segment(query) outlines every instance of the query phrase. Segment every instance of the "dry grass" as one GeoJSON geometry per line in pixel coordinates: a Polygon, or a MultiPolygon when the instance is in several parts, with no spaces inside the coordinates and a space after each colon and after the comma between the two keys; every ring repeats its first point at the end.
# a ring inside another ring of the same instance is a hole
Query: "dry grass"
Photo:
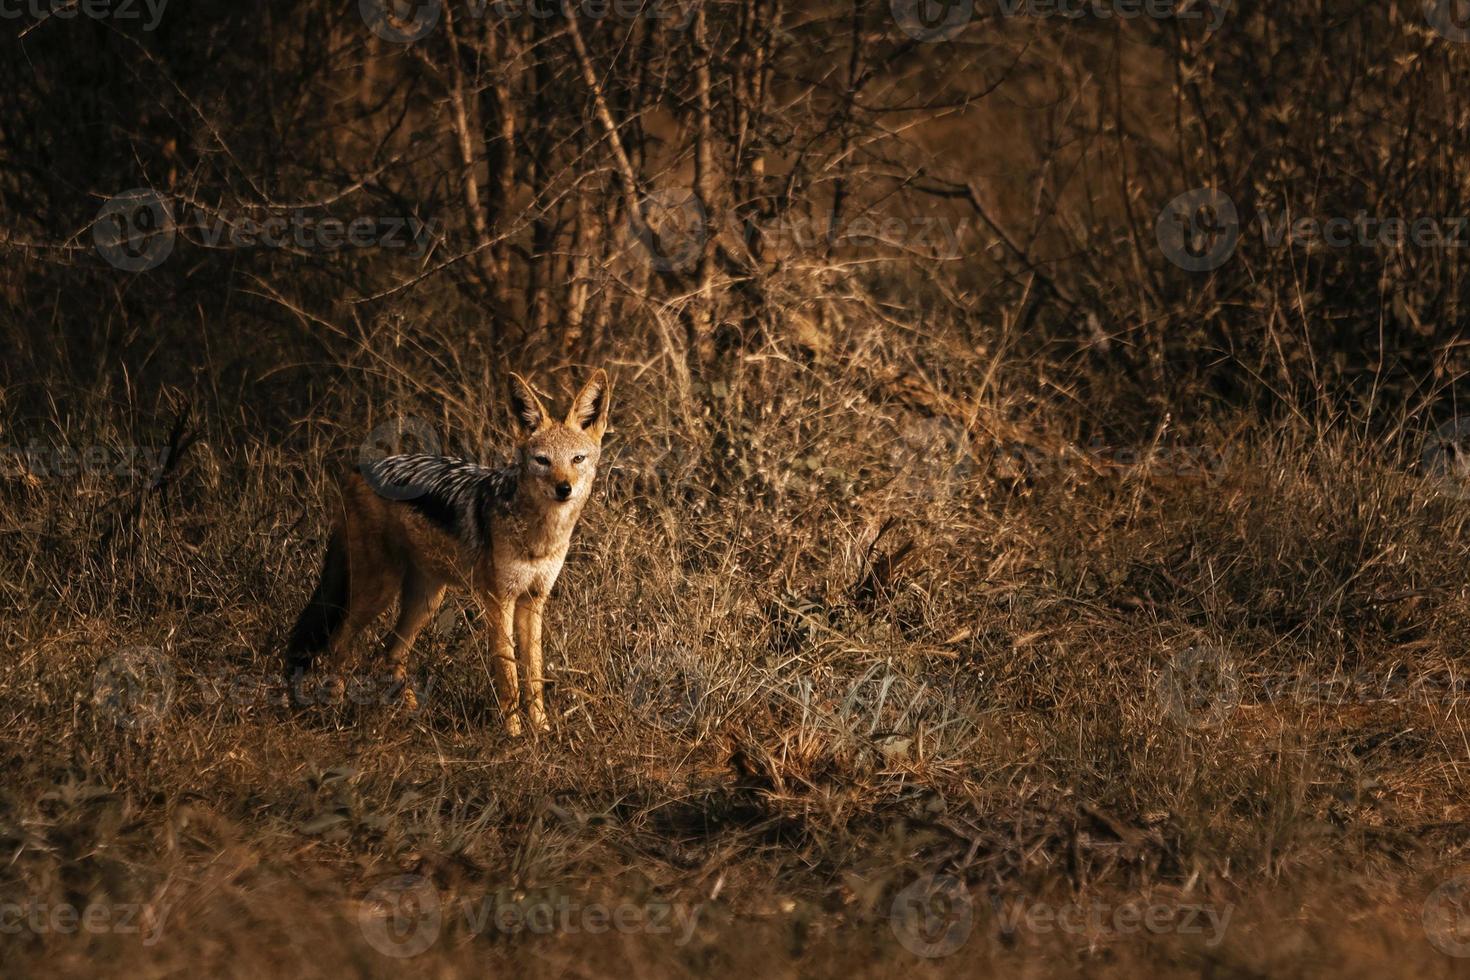
{"type": "MultiPolygon", "coordinates": [[[[413,666],[427,695],[413,717],[374,702],[288,711],[276,675],[281,639],[319,561],[324,474],[388,413],[420,412],[454,444],[491,445],[489,396],[402,389],[362,415],[345,406],[294,426],[255,433],[201,409],[176,427],[177,403],[123,412],[100,400],[46,420],[51,443],[108,448],[191,443],[165,474],[13,468],[4,489],[6,660],[0,675],[0,729],[10,774],[0,797],[6,908],[103,906],[105,929],[16,928],[0,947],[7,972],[386,974],[410,967],[444,976],[508,969],[531,974],[972,973],[988,974],[1451,975],[1460,964],[1426,942],[1422,904],[1462,859],[1466,812],[1458,776],[1466,746],[1457,681],[1463,668],[1468,505],[1376,443],[1338,430],[1201,428],[1195,455],[1170,431],[1126,454],[1066,455],[1081,433],[1017,394],[944,415],[964,388],[858,345],[837,358],[758,357],[693,403],[681,403],[664,380],[622,365],[611,458],[551,606],[552,737],[516,742],[502,737],[474,609],[452,606],[422,642],[413,666]],[[928,874],[953,875],[972,899],[973,926],[955,953],[922,961],[900,942],[895,896],[928,874]],[[372,889],[407,872],[441,909],[436,943],[412,961],[381,955],[368,940],[388,928],[372,889]],[[496,920],[537,904],[564,916],[542,934],[496,920]],[[651,916],[598,934],[595,903],[651,916]],[[1037,907],[1078,910],[1083,926],[1062,930],[1037,907]],[[1154,926],[1139,927],[1130,909],[1154,909],[1154,926]],[[128,908],[143,931],[119,931],[128,908]]],[[[949,350],[951,377],[982,366],[949,350]]]]}
{"type": "Polygon", "coordinates": [[[1268,243],[1260,217],[1441,219],[1470,213],[1467,45],[1445,35],[1446,4],[1241,1],[1215,36],[1170,20],[982,16],[949,43],[917,43],[894,19],[903,4],[655,3],[706,17],[708,31],[587,15],[583,53],[559,19],[462,16],[412,46],[378,41],[353,4],[193,2],[149,33],[122,21],[9,15],[0,114],[0,684],[0,975],[515,975],[1446,976],[1466,973],[1467,806],[1464,788],[1470,486],[1420,472],[1424,435],[1458,411],[1470,362],[1459,248],[1268,243]],[[428,446],[489,461],[503,443],[504,371],[534,372],[554,392],[608,360],[616,383],[606,465],[547,614],[552,735],[518,742],[502,736],[478,609],[453,603],[417,644],[418,713],[389,709],[370,667],[358,667],[348,704],[289,710],[278,674],[284,637],[320,566],[332,474],[394,441],[402,417],[428,446]],[[137,274],[116,266],[99,213],[143,187],[196,217],[431,222],[413,248],[262,247],[181,230],[165,263],[137,274]],[[1168,235],[1176,202],[1208,187],[1230,196],[1242,232],[1217,270],[1187,273],[1168,235]],[[640,243],[646,198],[694,185],[713,220],[692,268],[671,271],[640,243]]]}

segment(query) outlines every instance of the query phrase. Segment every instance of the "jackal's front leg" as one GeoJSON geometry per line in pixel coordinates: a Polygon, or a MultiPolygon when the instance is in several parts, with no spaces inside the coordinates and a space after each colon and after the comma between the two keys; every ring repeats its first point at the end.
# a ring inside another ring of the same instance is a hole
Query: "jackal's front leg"
{"type": "Polygon", "coordinates": [[[545,596],[528,596],[521,599],[517,606],[516,617],[517,644],[523,670],[521,678],[523,701],[532,729],[539,732],[546,732],[550,729],[543,703],[542,615],[545,603],[545,596]]]}
{"type": "Polygon", "coordinates": [[[494,622],[492,647],[496,693],[504,716],[506,731],[513,736],[519,736],[523,732],[517,687],[517,673],[514,643],[516,601],[513,597],[490,596],[487,605],[494,622]]]}

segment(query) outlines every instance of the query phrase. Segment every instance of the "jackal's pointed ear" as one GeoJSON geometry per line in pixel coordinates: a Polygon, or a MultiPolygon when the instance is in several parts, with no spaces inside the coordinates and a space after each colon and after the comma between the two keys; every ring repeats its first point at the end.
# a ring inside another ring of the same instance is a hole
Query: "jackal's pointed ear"
{"type": "Polygon", "coordinates": [[[509,376],[511,410],[520,428],[527,433],[534,432],[542,426],[547,419],[548,414],[529,383],[519,375],[513,372],[509,376]]]}
{"type": "Polygon", "coordinates": [[[565,422],[566,425],[579,428],[600,439],[605,431],[608,419],[608,406],[610,398],[610,384],[605,370],[599,368],[589,380],[573,401],[565,422]]]}

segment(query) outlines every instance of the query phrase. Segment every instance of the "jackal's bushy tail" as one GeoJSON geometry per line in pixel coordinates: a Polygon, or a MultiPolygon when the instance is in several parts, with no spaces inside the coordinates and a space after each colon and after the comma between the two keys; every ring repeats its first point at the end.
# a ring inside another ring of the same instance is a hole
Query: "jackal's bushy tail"
{"type": "Polygon", "coordinates": [[[313,656],[323,650],[345,617],[349,595],[349,568],[346,543],[340,528],[331,536],[318,585],[291,631],[286,654],[286,672],[289,677],[309,670],[313,656]]]}

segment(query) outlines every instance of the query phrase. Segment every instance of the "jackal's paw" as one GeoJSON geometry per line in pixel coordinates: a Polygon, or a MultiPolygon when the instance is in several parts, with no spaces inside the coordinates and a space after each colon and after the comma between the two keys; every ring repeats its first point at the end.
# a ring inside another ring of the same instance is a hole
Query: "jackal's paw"
{"type": "Polygon", "coordinates": [[[417,697],[411,686],[407,683],[403,681],[396,695],[396,701],[399,707],[411,712],[417,712],[419,705],[417,697]]]}
{"type": "Polygon", "coordinates": [[[313,701],[313,694],[309,687],[309,680],[303,671],[287,675],[287,701],[292,708],[303,709],[310,706],[313,701]]]}
{"type": "Polygon", "coordinates": [[[339,676],[334,675],[323,678],[319,688],[319,699],[322,704],[331,705],[339,705],[344,702],[346,695],[345,681],[339,676]]]}
{"type": "Polygon", "coordinates": [[[506,716],[505,723],[505,729],[507,734],[512,737],[521,737],[523,729],[522,720],[520,715],[517,711],[506,716]]]}
{"type": "Polygon", "coordinates": [[[551,727],[544,711],[532,710],[530,713],[530,727],[535,733],[542,734],[550,733],[551,727]]]}

